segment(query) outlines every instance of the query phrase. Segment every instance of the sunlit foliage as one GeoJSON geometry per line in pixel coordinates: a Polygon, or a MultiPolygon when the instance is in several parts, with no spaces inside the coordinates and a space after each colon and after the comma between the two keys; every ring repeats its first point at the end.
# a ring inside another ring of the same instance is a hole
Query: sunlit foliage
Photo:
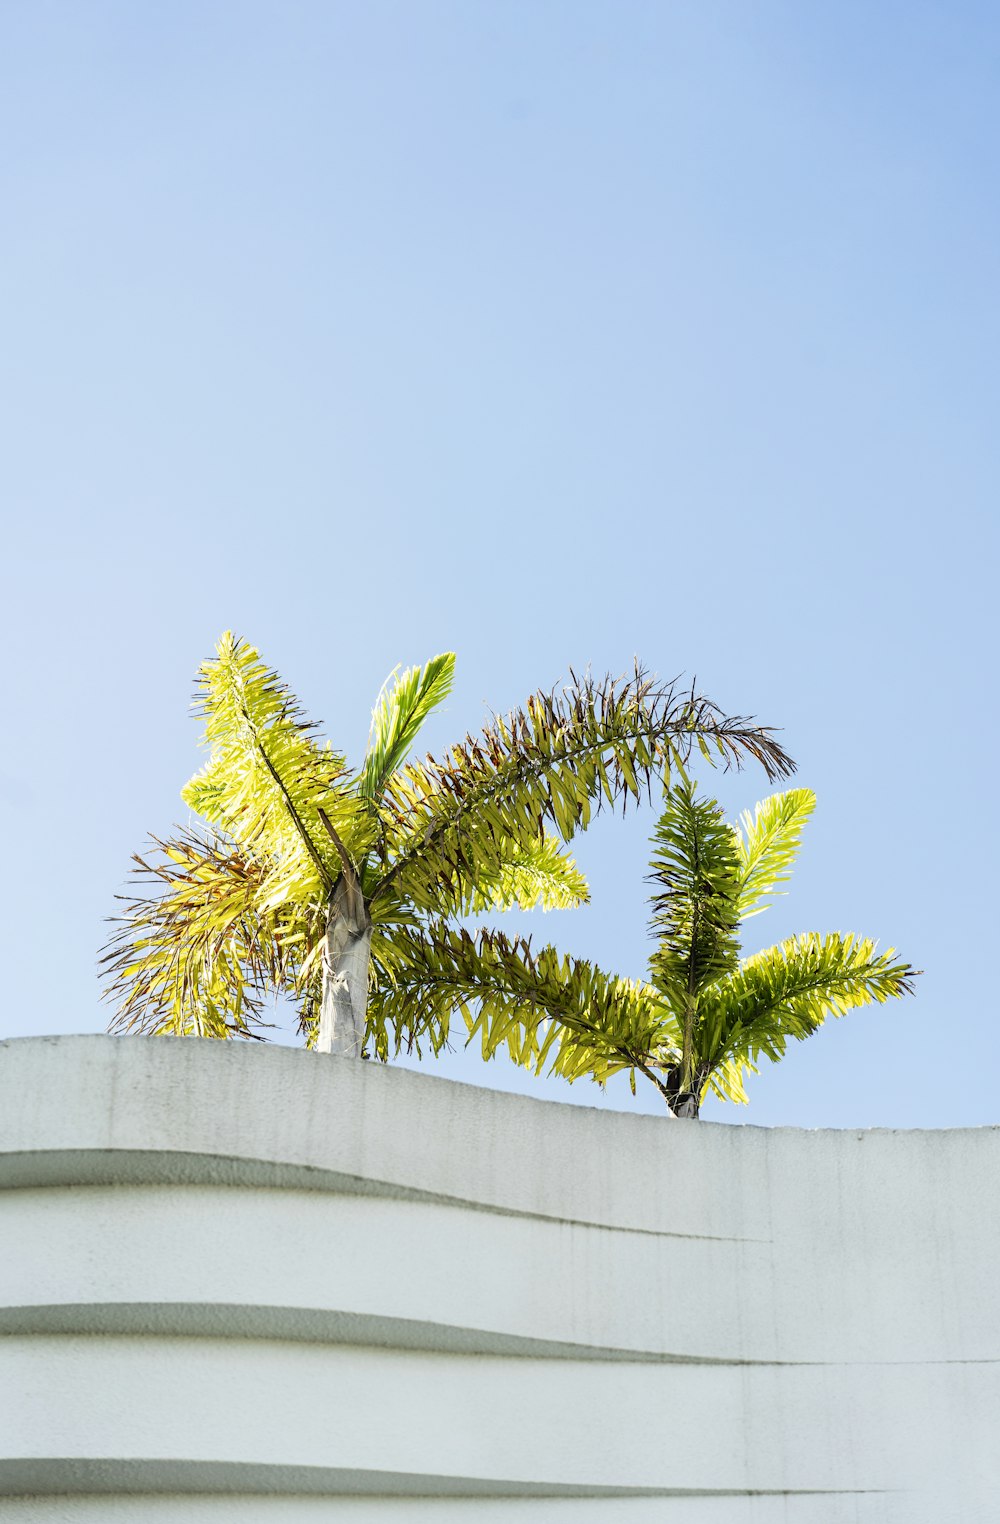
{"type": "Polygon", "coordinates": [[[449,1039],[452,1015],[462,1013],[486,1054],[516,1043],[522,1057],[539,1041],[567,1074],[574,1061],[557,1036],[536,1037],[536,1008],[525,1002],[521,963],[554,987],[567,976],[582,1033],[590,1000],[606,1014],[618,998],[618,980],[588,986],[582,965],[568,965],[546,952],[536,962],[519,942],[509,958],[499,933],[473,939],[456,923],[467,914],[493,910],[573,907],[587,899],[587,884],[565,847],[599,810],[649,798],[696,749],[725,766],[755,759],[772,779],[789,773],[793,765],[770,731],[740,717],[727,717],[704,697],[673,684],[658,685],[639,669],[627,679],[574,678],[557,693],[540,693],[437,758],[412,756],[421,724],[451,690],[455,657],[449,653],[392,675],[376,701],[366,755],[357,770],[307,722],[293,694],[251,646],[227,633],[199,671],[197,699],[210,756],[182,793],[199,822],[136,858],[138,891],[125,902],[103,960],[115,1031],[262,1037],[272,996],[292,997],[305,1040],[313,1044],[323,986],[323,945],[333,893],[342,873],[358,884],[372,925],[365,1052],[380,1059],[413,1045],[439,1050],[449,1039]],[[461,949],[461,975],[420,1004],[417,984],[437,948],[442,959],[461,949]],[[525,1035],[515,1038],[514,1026],[526,1017],[525,1035]]]}
{"type": "Polygon", "coordinates": [[[689,782],[670,787],[652,839],[650,929],[653,940],[647,982],[614,978],[591,965],[495,932],[455,933],[441,926],[400,938],[394,1007],[431,1022],[447,1009],[460,1008],[486,1055],[502,1046],[517,1064],[575,1079],[584,1075],[602,1084],[621,1070],[650,1079],[673,1111],[694,1116],[708,1091],[728,1101],[746,1101],[744,1078],[762,1059],[779,1060],[791,1040],[811,1036],[829,1016],[912,992],[916,971],[893,953],[852,934],[802,934],[740,961],[739,928],[787,883],[805,822],[816,803],[810,790],[796,789],[769,797],[732,827],[715,801],[697,797],[689,782]]]}

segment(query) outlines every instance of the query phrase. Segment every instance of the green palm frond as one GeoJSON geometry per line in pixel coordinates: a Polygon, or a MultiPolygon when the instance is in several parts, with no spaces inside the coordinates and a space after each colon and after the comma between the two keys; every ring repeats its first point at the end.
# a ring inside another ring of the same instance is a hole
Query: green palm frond
{"type": "Polygon", "coordinates": [[[391,822],[391,860],[384,882],[395,882],[426,902],[445,879],[493,880],[506,842],[524,842],[550,828],[566,842],[604,805],[623,805],[651,791],[653,781],[688,759],[695,745],[731,766],[751,757],[761,762],[770,777],[788,773],[793,765],[769,730],[740,717],[725,717],[708,699],[672,686],[659,689],[638,669],[632,679],[578,680],[560,694],[536,692],[523,708],[493,722],[479,737],[452,748],[443,759],[405,765],[386,784],[382,812],[391,822]]]}
{"type": "Polygon", "coordinates": [[[553,1072],[572,1079],[587,1073],[601,1082],[615,1071],[633,1066],[631,1054],[648,1056],[662,1045],[663,1013],[651,988],[605,974],[591,963],[562,956],[549,945],[534,951],[529,941],[486,930],[475,933],[440,922],[418,930],[401,929],[393,939],[392,962],[384,988],[373,998],[379,1024],[386,1032],[393,1026],[428,1037],[436,1048],[447,1042],[453,1014],[464,1018],[469,1041],[478,1041],[485,1059],[504,1049],[515,1063],[542,1072],[548,1062],[553,1072]]]}
{"type": "Polygon", "coordinates": [[[696,998],[702,987],[734,969],[738,960],[738,904],[740,864],[735,835],[716,800],[695,797],[692,786],[685,784],[668,789],[665,807],[655,827],[649,881],[653,884],[650,929],[658,944],[649,962],[652,982],[672,1007],[679,1011],[696,998]]]}
{"type": "Polygon", "coordinates": [[[476,880],[443,875],[432,898],[426,902],[417,892],[412,901],[418,908],[434,916],[479,914],[487,911],[572,909],[587,902],[590,897],[587,881],[570,854],[553,834],[547,833],[521,841],[502,842],[493,864],[483,866],[476,880]]]}
{"type": "Polygon", "coordinates": [[[265,898],[270,905],[321,898],[340,874],[340,861],[320,816],[326,814],[351,855],[358,858],[372,841],[375,828],[352,795],[346,761],[328,745],[318,746],[295,698],[254,648],[226,634],[220,640],[215,658],[203,663],[199,673],[199,696],[205,721],[204,740],[211,748],[210,760],[181,791],[186,804],[268,866],[271,879],[265,898]]]}
{"type": "Polygon", "coordinates": [[[135,876],[153,888],[127,901],[101,961],[109,984],[105,995],[119,1002],[112,1030],[215,1037],[252,1036],[261,1025],[264,1000],[294,978],[298,955],[306,929],[300,918],[281,918],[261,912],[262,871],[259,863],[228,843],[188,833],[168,841],[154,840],[148,858],[135,857],[135,876]]]}
{"type": "Polygon", "coordinates": [[[498,877],[492,883],[487,879],[480,883],[467,901],[467,912],[477,913],[487,910],[506,910],[515,907],[524,911],[534,910],[572,909],[589,902],[590,896],[587,880],[570,853],[565,850],[557,837],[547,832],[540,837],[510,844],[500,856],[498,877]]]}
{"type": "Polygon", "coordinates": [[[802,831],[815,806],[815,794],[809,789],[799,788],[775,794],[757,804],[754,812],[745,811],[741,817],[742,833],[737,837],[740,860],[739,915],[744,920],[769,908],[769,903],[762,903],[766,896],[782,892],[782,886],[789,880],[801,840],[802,831]]]}
{"type": "Polygon", "coordinates": [[[423,668],[411,667],[387,680],[373,710],[367,754],[359,776],[358,791],[362,797],[377,802],[389,778],[406,759],[427,716],[449,694],[454,681],[455,653],[444,653],[431,659],[423,668]]]}
{"type": "Polygon", "coordinates": [[[745,959],[739,969],[709,990],[701,1003],[701,1057],[716,1064],[724,1059],[752,1066],[762,1056],[774,1061],[782,1057],[789,1039],[804,1039],[816,1031],[830,1015],[840,1017],[850,1010],[911,993],[918,970],[896,958],[894,948],[879,952],[875,941],[850,935],[806,933],[745,959]]]}
{"type": "Polygon", "coordinates": [[[759,1072],[754,1064],[748,1061],[737,1061],[726,1059],[709,1074],[707,1081],[702,1084],[701,1093],[702,1102],[709,1092],[724,1101],[735,1104],[749,1104],[749,1098],[744,1083],[744,1073],[749,1072],[755,1074],[759,1072]]]}

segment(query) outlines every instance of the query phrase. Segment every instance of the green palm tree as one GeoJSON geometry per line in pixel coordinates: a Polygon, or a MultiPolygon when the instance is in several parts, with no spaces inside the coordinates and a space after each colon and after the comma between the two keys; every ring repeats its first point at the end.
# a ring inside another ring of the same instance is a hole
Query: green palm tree
{"type": "Polygon", "coordinates": [[[591,965],[492,930],[477,935],[442,927],[430,944],[401,936],[395,1006],[405,1021],[408,1011],[461,1008],[488,1057],[503,1044],[514,1061],[542,1073],[545,1067],[571,1081],[585,1075],[603,1084],[613,1073],[628,1070],[634,1092],[637,1073],[655,1085],[674,1114],[695,1118],[708,1091],[726,1100],[745,1102],[744,1074],[756,1072],[759,1059],[780,1060],[790,1039],[805,1039],[830,1015],[911,992],[917,971],[871,941],[854,935],[805,933],[740,961],[739,934],[743,921],[761,912],[787,881],[815,798],[806,788],[770,796],[731,827],[716,800],[698,798],[688,780],[669,788],[653,837],[651,931],[655,944],[644,983],[611,976],[591,965]]]}
{"type": "Polygon", "coordinates": [[[202,824],[161,841],[135,863],[144,889],[126,902],[102,961],[108,996],[118,1004],[112,1030],[221,1037],[262,1037],[266,1002],[276,994],[293,997],[306,1043],[323,1051],[381,1058],[426,1040],[435,1051],[448,1041],[451,1011],[446,1001],[396,1006],[395,995],[416,948],[429,958],[436,936],[462,934],[457,923],[468,914],[494,909],[571,907],[587,899],[587,884],[564,846],[602,805],[626,804],[687,759],[695,745],[727,766],[755,758],[773,778],[794,766],[768,729],[723,714],[709,700],[673,685],[657,688],[639,669],[630,680],[575,680],[559,694],[535,693],[523,707],[452,747],[441,760],[409,758],[422,723],[451,688],[455,657],[448,653],[390,677],[375,705],[366,756],[355,772],[328,741],[320,744],[293,696],[254,648],[226,634],[199,673],[198,691],[210,758],[181,793],[202,824]]]}

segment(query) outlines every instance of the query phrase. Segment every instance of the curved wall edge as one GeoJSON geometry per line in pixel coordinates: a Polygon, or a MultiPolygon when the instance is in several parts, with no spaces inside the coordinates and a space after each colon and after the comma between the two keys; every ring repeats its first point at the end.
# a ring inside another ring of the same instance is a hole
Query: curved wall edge
{"type": "Polygon", "coordinates": [[[696,1524],[919,1524],[944,1517],[993,1521],[1000,1474],[994,1434],[1000,1411],[999,1128],[925,1132],[773,1130],[588,1111],[299,1051],[194,1041],[61,1037],[0,1043],[0,1490],[11,1519],[226,1518],[236,1497],[246,1519],[314,1518],[322,1497],[337,1498],[338,1516],[410,1522],[458,1507],[482,1519],[696,1520],[696,1524]]]}

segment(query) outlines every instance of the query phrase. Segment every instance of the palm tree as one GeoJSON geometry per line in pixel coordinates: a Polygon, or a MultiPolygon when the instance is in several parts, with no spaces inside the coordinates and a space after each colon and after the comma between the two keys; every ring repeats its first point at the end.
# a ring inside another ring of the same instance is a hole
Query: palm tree
{"type": "Polygon", "coordinates": [[[768,907],[768,898],[787,882],[815,796],[805,788],[775,794],[741,816],[740,829],[729,826],[717,801],[698,797],[686,779],[666,791],[666,803],[653,835],[651,926],[654,946],[645,983],[613,977],[588,964],[495,931],[470,933],[441,926],[431,940],[400,936],[395,1007],[404,1021],[409,1010],[461,1009],[488,1056],[504,1044],[514,1061],[541,1072],[546,1065],[570,1081],[585,1075],[603,1084],[614,1072],[629,1071],[634,1093],[637,1073],[652,1081],[675,1116],[696,1117],[709,1090],[725,1100],[745,1102],[744,1073],[756,1073],[759,1058],[781,1059],[790,1038],[805,1039],[830,1015],[911,992],[917,971],[868,939],[849,935],[806,933],[739,961],[741,923],[768,907]]]}
{"type": "Polygon", "coordinates": [[[203,823],[160,841],[135,862],[144,888],[126,903],[102,960],[107,995],[118,1003],[112,1030],[228,1037],[262,1037],[266,1001],[276,993],[294,998],[306,1042],[324,1052],[381,1058],[427,1039],[435,1052],[447,1041],[451,1011],[446,1002],[395,1009],[394,992],[411,956],[468,914],[492,909],[575,906],[587,898],[587,884],[564,846],[602,805],[625,805],[687,759],[695,745],[727,766],[757,759],[770,777],[786,775],[794,766],[768,729],[723,714],[710,700],[672,684],[658,688],[639,668],[629,680],[575,679],[561,693],[535,693],[524,706],[454,746],[440,759],[408,760],[423,720],[451,689],[455,657],[448,653],[389,677],[374,708],[367,752],[357,772],[305,721],[297,701],[253,648],[227,633],[199,673],[198,692],[210,756],[181,794],[203,823]]]}

